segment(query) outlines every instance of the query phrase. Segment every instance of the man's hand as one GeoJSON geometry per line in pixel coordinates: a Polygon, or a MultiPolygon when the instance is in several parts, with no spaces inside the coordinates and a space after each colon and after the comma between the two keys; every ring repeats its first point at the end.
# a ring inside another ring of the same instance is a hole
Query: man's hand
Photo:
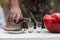
{"type": "Polygon", "coordinates": [[[9,19],[8,17],[9,22],[14,22],[14,20],[15,20],[17,24],[19,20],[23,18],[22,13],[19,7],[14,7],[10,9],[9,19]]]}
{"type": "Polygon", "coordinates": [[[13,22],[14,24],[14,22],[18,23],[19,20],[22,19],[23,15],[22,17],[22,14],[21,10],[19,6],[18,0],[9,0],[10,8],[10,13],[8,19],[8,21],[12,23],[13,22]]]}

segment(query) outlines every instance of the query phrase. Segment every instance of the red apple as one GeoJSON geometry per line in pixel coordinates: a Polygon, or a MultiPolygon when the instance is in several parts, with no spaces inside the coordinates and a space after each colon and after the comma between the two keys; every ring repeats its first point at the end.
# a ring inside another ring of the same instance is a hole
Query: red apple
{"type": "Polygon", "coordinates": [[[52,17],[50,15],[46,14],[43,19],[44,19],[44,23],[47,29],[50,31],[53,29],[51,29],[52,27],[51,28],[52,22],[52,17]]]}
{"type": "Polygon", "coordinates": [[[53,13],[55,14],[51,14],[51,16],[55,17],[55,19],[60,20],[60,13],[53,13]]]}
{"type": "Polygon", "coordinates": [[[44,19],[44,23],[46,27],[50,32],[59,33],[60,33],[60,13],[56,13],[52,14],[49,15],[47,14],[42,18],[44,19]]]}

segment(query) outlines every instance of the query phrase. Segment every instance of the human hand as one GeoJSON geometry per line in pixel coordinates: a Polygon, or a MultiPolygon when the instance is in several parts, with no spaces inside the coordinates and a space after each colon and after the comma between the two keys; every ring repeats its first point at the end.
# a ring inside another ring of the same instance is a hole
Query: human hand
{"type": "Polygon", "coordinates": [[[9,22],[14,22],[14,19],[16,23],[19,23],[17,22],[23,18],[22,13],[19,7],[14,7],[10,9],[10,13],[8,19],[9,22]]]}

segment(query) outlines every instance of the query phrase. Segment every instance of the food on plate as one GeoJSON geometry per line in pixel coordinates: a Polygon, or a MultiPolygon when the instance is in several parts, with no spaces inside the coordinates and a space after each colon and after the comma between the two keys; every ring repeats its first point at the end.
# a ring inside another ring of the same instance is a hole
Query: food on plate
{"type": "Polygon", "coordinates": [[[4,27],[2,28],[6,31],[24,31],[24,29],[23,29],[19,27],[20,28],[16,27],[15,28],[13,27],[4,27]]]}

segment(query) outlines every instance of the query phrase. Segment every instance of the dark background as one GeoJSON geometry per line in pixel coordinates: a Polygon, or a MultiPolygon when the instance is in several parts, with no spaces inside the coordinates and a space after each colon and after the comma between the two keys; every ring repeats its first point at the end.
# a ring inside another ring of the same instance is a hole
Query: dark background
{"type": "MultiPolygon", "coordinates": [[[[55,12],[60,12],[60,0],[19,0],[19,3],[24,16],[25,17],[31,18],[29,17],[31,17],[33,22],[35,23],[35,21],[40,22],[42,22],[42,28],[44,28],[43,20],[43,16],[46,14],[51,14],[55,12]],[[33,16],[32,18],[30,14],[34,15],[33,16]],[[36,19],[33,19],[34,18],[36,19]]],[[[5,14],[6,18],[7,18],[7,17],[9,13],[9,1],[5,0],[1,0],[3,1],[0,0],[0,4],[1,4],[4,9],[5,14]]],[[[8,19],[6,19],[6,20],[7,20],[8,19]]],[[[24,24],[25,24],[25,23],[24,22],[24,24]]]]}

